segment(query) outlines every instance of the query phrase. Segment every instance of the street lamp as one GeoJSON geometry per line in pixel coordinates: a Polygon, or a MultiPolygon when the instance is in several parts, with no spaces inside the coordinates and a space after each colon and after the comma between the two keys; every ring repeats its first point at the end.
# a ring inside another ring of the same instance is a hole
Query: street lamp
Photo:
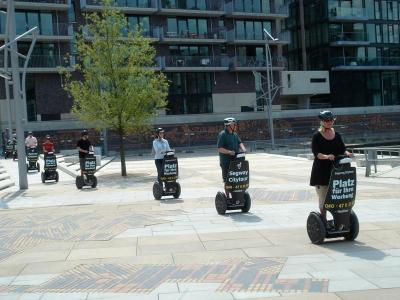
{"type": "MultiPolygon", "coordinates": [[[[15,108],[15,118],[17,138],[18,163],[19,179],[19,185],[20,189],[27,189],[28,187],[27,172],[25,163],[26,159],[24,137],[24,123],[26,115],[24,116],[25,83],[26,71],[28,65],[29,59],[36,41],[38,29],[37,26],[16,37],[15,12],[14,1],[7,1],[7,20],[6,24],[7,29],[5,33],[5,43],[0,47],[0,51],[4,50],[5,55],[4,70],[0,70],[7,75],[8,61],[8,51],[10,51],[11,67],[11,74],[13,89],[13,93],[15,108]],[[32,42],[26,56],[18,52],[17,41],[31,34],[33,35],[32,42]],[[19,68],[19,58],[25,59],[23,68],[19,68]],[[22,74],[22,86],[21,83],[21,72],[22,74]]],[[[8,89],[9,79],[6,83],[6,92],[8,89]]]]}
{"type": "Polygon", "coordinates": [[[273,80],[272,61],[272,57],[268,41],[269,38],[273,41],[277,41],[279,39],[272,37],[272,35],[264,28],[263,30],[265,34],[265,44],[266,66],[267,88],[268,97],[266,103],[268,107],[267,112],[268,117],[269,121],[270,134],[271,138],[271,146],[273,150],[275,148],[274,129],[273,124],[272,105],[273,97],[272,99],[271,93],[273,88],[273,82],[270,81],[273,80]]]}

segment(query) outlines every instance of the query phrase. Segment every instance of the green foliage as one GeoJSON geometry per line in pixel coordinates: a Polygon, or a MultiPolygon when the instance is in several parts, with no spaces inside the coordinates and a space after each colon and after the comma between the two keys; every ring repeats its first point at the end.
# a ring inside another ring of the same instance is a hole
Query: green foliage
{"type": "Polygon", "coordinates": [[[155,50],[150,43],[149,39],[142,37],[139,30],[126,34],[128,26],[127,21],[123,14],[112,7],[109,1],[104,1],[104,9],[100,14],[92,13],[87,16],[87,25],[82,30],[82,34],[77,34],[77,63],[76,67],[82,76],[81,80],[74,80],[70,73],[63,72],[66,80],[65,89],[74,99],[72,111],[78,118],[98,128],[110,127],[122,134],[144,130],[149,125],[152,118],[156,114],[157,110],[165,107],[168,85],[165,75],[155,70],[155,50]]]}

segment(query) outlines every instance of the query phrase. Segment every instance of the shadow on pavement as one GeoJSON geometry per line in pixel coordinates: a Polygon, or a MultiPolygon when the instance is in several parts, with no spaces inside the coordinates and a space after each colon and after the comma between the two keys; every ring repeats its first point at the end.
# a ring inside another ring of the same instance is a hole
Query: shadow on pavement
{"type": "Polygon", "coordinates": [[[353,241],[344,241],[339,239],[335,240],[326,241],[326,243],[320,246],[326,248],[337,251],[337,252],[341,252],[347,256],[359,258],[369,260],[382,260],[388,255],[379,249],[369,246],[363,242],[353,241]]]}
{"type": "Polygon", "coordinates": [[[231,218],[235,221],[239,222],[254,223],[260,222],[264,220],[263,219],[254,214],[250,213],[234,212],[230,213],[227,213],[226,216],[231,218]]]}

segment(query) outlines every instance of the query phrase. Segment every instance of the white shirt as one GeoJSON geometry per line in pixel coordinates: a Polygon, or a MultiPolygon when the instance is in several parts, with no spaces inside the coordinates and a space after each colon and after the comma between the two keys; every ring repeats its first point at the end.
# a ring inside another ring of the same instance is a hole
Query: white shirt
{"type": "Polygon", "coordinates": [[[153,141],[153,150],[155,154],[155,159],[163,159],[166,151],[170,151],[171,150],[169,144],[167,140],[162,138],[163,139],[161,139],[158,138],[153,141]]]}
{"type": "Polygon", "coordinates": [[[28,136],[25,140],[25,143],[26,147],[30,148],[35,147],[37,147],[37,139],[34,137],[33,136],[31,137],[28,136]]]}

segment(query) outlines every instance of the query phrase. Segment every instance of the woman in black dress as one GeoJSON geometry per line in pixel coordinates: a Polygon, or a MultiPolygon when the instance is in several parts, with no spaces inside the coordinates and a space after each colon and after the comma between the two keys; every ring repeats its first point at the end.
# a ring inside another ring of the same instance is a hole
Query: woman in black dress
{"type": "Polygon", "coordinates": [[[326,211],[324,207],[325,198],[328,190],[328,186],[332,167],[336,156],[345,154],[351,158],[352,153],[348,152],[342,139],[341,135],[334,130],[333,125],[336,118],[331,111],[323,111],[319,113],[320,125],[320,129],[313,135],[312,142],[312,151],[314,155],[314,160],[311,173],[310,184],[311,186],[315,186],[319,201],[319,206],[322,218],[326,221],[326,211]]]}

